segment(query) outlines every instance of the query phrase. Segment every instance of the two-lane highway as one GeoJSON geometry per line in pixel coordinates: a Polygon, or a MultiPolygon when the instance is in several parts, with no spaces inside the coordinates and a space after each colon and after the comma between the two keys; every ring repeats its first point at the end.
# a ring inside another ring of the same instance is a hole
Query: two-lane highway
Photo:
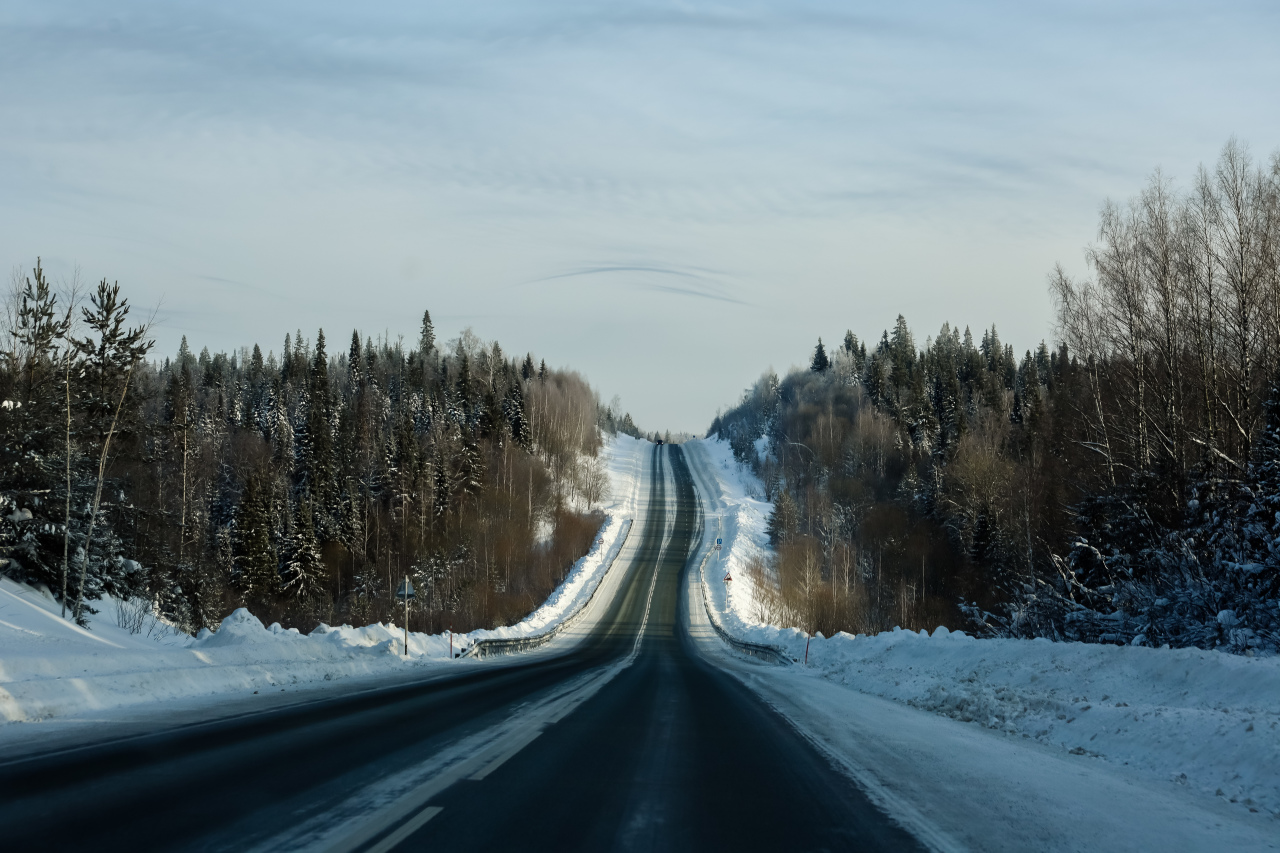
{"type": "Polygon", "coordinates": [[[12,850],[90,849],[551,850],[905,850],[919,846],[783,720],[737,681],[698,655],[682,621],[684,585],[701,525],[697,496],[680,447],[655,448],[649,470],[649,500],[622,583],[589,638],[559,654],[518,656],[419,681],[149,735],[0,762],[0,836],[12,850]]]}

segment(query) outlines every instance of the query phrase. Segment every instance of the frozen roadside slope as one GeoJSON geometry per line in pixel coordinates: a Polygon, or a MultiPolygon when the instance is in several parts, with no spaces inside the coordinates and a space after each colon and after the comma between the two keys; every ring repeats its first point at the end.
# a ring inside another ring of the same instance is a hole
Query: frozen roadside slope
{"type": "MultiPolygon", "coordinates": [[[[227,616],[218,630],[192,638],[155,623],[151,632],[132,633],[118,626],[115,601],[99,601],[87,631],[61,618],[58,605],[48,596],[27,586],[0,578],[0,722],[24,722],[84,715],[183,699],[239,696],[362,677],[399,677],[450,664],[450,636],[410,633],[408,655],[404,655],[404,627],[380,623],[362,627],[322,625],[308,635],[263,624],[244,609],[227,616]]],[[[607,518],[589,553],[580,559],[544,605],[516,626],[452,637],[455,652],[483,637],[543,632],[573,612],[600,581],[638,507],[638,494],[648,444],[621,435],[604,448],[612,498],[604,507],[607,518]]]]}
{"type": "MultiPolygon", "coordinates": [[[[1280,658],[1250,658],[1191,649],[1176,650],[1017,640],[980,640],[939,627],[931,636],[898,630],[873,636],[814,637],[809,647],[809,666],[776,676],[803,682],[824,679],[820,695],[838,703],[848,688],[1030,741],[1072,762],[1128,768],[1162,788],[1178,788],[1237,804],[1230,809],[1280,815],[1280,658]]],[[[771,506],[758,498],[759,483],[735,463],[726,443],[701,441],[685,445],[713,531],[718,516],[723,516],[724,560],[734,578],[728,591],[712,559],[706,572],[709,599],[725,629],[750,641],[784,646],[793,658],[803,658],[806,635],[795,628],[763,625],[754,620],[750,581],[740,569],[751,557],[767,551],[766,522],[771,506]]]]}
{"type": "Polygon", "coordinates": [[[500,627],[492,630],[476,630],[467,635],[466,642],[470,644],[480,640],[524,637],[544,633],[574,614],[590,599],[619,554],[630,528],[640,509],[640,491],[652,444],[619,433],[602,449],[610,486],[610,495],[604,508],[606,518],[590,551],[575,564],[559,587],[550,595],[544,604],[516,625],[500,627]]]}

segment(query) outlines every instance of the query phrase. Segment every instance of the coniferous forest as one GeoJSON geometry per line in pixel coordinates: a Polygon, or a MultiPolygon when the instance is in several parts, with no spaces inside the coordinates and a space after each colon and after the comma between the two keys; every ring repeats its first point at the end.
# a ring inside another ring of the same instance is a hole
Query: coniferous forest
{"type": "Polygon", "coordinates": [[[920,346],[904,318],[872,343],[850,333],[830,351],[820,340],[806,370],[762,377],[737,406],[717,417],[709,432],[731,442],[736,458],[756,468],[775,507],[769,526],[777,557],[752,569],[765,598],[763,617],[811,630],[868,632],[899,625],[928,629],[940,624],[1004,636],[1215,648],[1243,653],[1280,647],[1280,154],[1261,164],[1234,140],[1183,189],[1157,172],[1133,201],[1103,206],[1096,240],[1088,249],[1089,277],[1075,281],[1058,267],[1048,279],[1056,307],[1056,341],[1019,354],[991,327],[976,335],[947,325],[920,346]]]}
{"type": "Polygon", "coordinates": [[[639,433],[629,416],[602,406],[582,376],[507,354],[468,331],[449,344],[440,344],[426,312],[415,344],[352,333],[347,345],[286,333],[278,355],[257,345],[232,353],[193,352],[186,340],[172,357],[157,358],[148,329],[117,286],[104,280],[87,293],[73,283],[54,286],[39,265],[14,277],[5,319],[7,326],[0,369],[0,570],[15,579],[45,585],[78,620],[105,594],[146,607],[188,631],[215,626],[235,607],[248,606],[261,620],[309,630],[320,622],[361,624],[400,616],[394,593],[405,574],[412,578],[419,598],[410,623],[415,630],[469,629],[516,622],[545,599],[575,560],[586,552],[603,518],[594,508],[606,497],[607,479],[598,455],[602,432],[639,433]]]}

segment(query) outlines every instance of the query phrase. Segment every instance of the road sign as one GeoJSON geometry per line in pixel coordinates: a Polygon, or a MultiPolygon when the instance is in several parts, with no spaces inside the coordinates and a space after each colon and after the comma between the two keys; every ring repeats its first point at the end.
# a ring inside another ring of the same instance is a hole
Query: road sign
{"type": "Polygon", "coordinates": [[[718,544],[714,547],[716,551],[720,551],[722,548],[722,546],[718,544]]]}
{"type": "Polygon", "coordinates": [[[728,572],[724,578],[724,582],[727,584],[731,582],[732,580],[731,576],[728,572]]]}
{"type": "Polygon", "coordinates": [[[404,653],[407,658],[409,652],[409,639],[408,616],[409,604],[410,600],[417,597],[410,579],[405,575],[401,584],[396,593],[397,597],[404,602],[405,613],[404,640],[404,653]]]}
{"type": "Polygon", "coordinates": [[[721,545],[722,544],[722,540],[721,538],[717,538],[716,542],[717,546],[721,545]]]}
{"type": "Polygon", "coordinates": [[[406,576],[403,580],[396,593],[397,599],[416,599],[416,593],[410,580],[406,576]]]}

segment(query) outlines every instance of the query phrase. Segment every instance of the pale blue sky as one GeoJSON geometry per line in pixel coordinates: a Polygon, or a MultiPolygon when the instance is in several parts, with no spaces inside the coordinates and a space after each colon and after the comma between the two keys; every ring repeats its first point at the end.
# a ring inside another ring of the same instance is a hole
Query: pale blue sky
{"type": "Polygon", "coordinates": [[[158,345],[172,353],[181,335],[216,351],[258,342],[277,351],[285,333],[298,327],[346,342],[352,328],[414,337],[422,309],[429,307],[444,338],[470,325],[481,336],[583,371],[607,399],[618,393],[644,427],[700,430],[762,370],[802,362],[818,335],[835,342],[846,328],[874,337],[901,311],[923,339],[945,320],[977,328],[994,322],[1022,350],[1051,332],[1044,276],[1058,260],[1079,274],[1102,199],[1132,196],[1156,165],[1183,183],[1235,133],[1263,157],[1280,145],[1280,5],[1273,2],[1027,3],[447,3],[9,2],[0,11],[0,262],[28,267],[39,253],[54,273],[116,278],[140,308],[163,300],[158,345]]]}

